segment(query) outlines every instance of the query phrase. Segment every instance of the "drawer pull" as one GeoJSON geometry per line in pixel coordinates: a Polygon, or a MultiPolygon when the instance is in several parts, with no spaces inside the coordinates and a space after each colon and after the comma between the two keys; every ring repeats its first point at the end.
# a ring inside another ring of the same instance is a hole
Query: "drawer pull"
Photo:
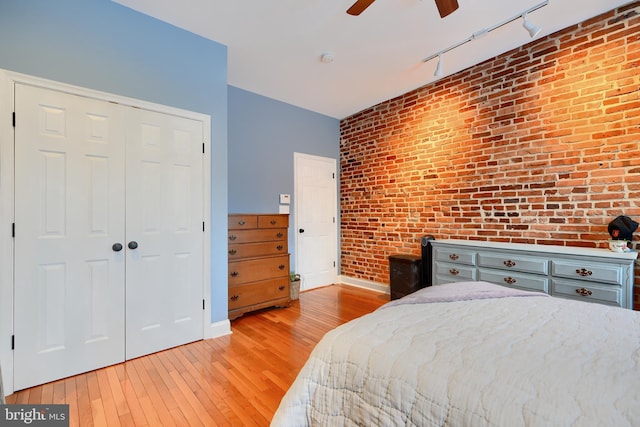
{"type": "Polygon", "coordinates": [[[584,268],[580,268],[582,269],[576,269],[576,273],[581,276],[583,277],[587,276],[591,276],[592,275],[592,271],[588,270],[584,268]]]}
{"type": "Polygon", "coordinates": [[[506,260],[502,263],[507,267],[514,267],[516,264],[516,262],[511,260],[506,260]]]}
{"type": "Polygon", "coordinates": [[[279,245],[275,248],[279,251],[281,251],[283,248],[283,246],[281,245],[279,245]]]}
{"type": "Polygon", "coordinates": [[[244,220],[240,220],[238,223],[238,225],[242,226],[245,225],[245,221],[244,220]]]}
{"type": "Polygon", "coordinates": [[[513,284],[517,282],[518,281],[514,278],[510,277],[505,277],[504,280],[505,283],[509,284],[513,284]]]}
{"type": "Polygon", "coordinates": [[[276,236],[279,238],[283,237],[283,233],[282,232],[278,232],[276,236]]]}
{"type": "Polygon", "coordinates": [[[276,221],[275,220],[271,220],[270,223],[271,225],[275,225],[276,223],[276,221]]]}
{"type": "Polygon", "coordinates": [[[234,235],[229,235],[229,240],[234,241],[235,241],[237,237],[234,235]]]}
{"type": "Polygon", "coordinates": [[[236,277],[240,274],[236,271],[234,271],[229,274],[233,277],[236,277]]]}
{"type": "Polygon", "coordinates": [[[281,264],[277,267],[281,270],[284,270],[286,266],[287,265],[281,264]]]}
{"type": "Polygon", "coordinates": [[[286,287],[287,286],[281,285],[277,288],[281,291],[283,291],[286,287]]]}
{"type": "Polygon", "coordinates": [[[228,254],[231,255],[235,255],[237,254],[237,250],[233,249],[232,249],[228,251],[228,254]]]}
{"type": "Polygon", "coordinates": [[[230,297],[230,300],[234,302],[238,300],[239,299],[239,295],[234,295],[230,297]]]}
{"type": "Polygon", "coordinates": [[[449,272],[451,275],[455,275],[454,276],[459,274],[459,271],[455,269],[450,269],[449,272]]]}
{"type": "Polygon", "coordinates": [[[584,288],[576,289],[576,293],[582,296],[590,296],[592,295],[592,291],[587,289],[583,287],[584,288]]]}
{"type": "Polygon", "coordinates": [[[459,259],[459,256],[455,254],[450,254],[449,257],[451,260],[455,260],[454,261],[459,259]]]}

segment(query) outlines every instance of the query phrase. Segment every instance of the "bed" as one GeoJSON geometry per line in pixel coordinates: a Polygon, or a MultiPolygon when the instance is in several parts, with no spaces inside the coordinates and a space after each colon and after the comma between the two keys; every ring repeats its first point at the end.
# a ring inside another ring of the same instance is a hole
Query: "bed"
{"type": "Polygon", "coordinates": [[[553,297],[540,293],[522,291],[484,282],[461,282],[429,287],[385,305],[373,312],[330,331],[318,344],[286,394],[272,420],[272,426],[582,426],[640,426],[640,313],[620,308],[553,297]]]}

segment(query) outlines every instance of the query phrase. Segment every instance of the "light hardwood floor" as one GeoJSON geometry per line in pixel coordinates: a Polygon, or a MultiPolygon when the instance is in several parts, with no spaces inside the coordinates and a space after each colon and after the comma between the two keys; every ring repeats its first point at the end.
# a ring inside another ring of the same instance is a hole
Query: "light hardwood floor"
{"type": "Polygon", "coordinates": [[[95,371],[18,392],[7,397],[7,403],[52,404],[63,403],[70,404],[70,426],[157,426],[166,425],[189,426],[267,426],[285,392],[293,381],[313,348],[325,333],[337,326],[372,311],[389,300],[388,295],[344,285],[335,285],[300,293],[299,300],[293,302],[291,307],[282,309],[267,309],[238,318],[231,323],[232,335],[196,342],[95,371]]]}

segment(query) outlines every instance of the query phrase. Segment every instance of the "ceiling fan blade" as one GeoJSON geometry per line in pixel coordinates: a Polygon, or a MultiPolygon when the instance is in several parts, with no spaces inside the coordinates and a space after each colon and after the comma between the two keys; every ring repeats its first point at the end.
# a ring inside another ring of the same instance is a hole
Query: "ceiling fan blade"
{"type": "Polygon", "coordinates": [[[459,6],[457,0],[435,0],[441,18],[445,17],[457,10],[459,6]]]}
{"type": "Polygon", "coordinates": [[[375,0],[357,0],[347,11],[348,14],[356,16],[360,14],[372,4],[375,0]]]}

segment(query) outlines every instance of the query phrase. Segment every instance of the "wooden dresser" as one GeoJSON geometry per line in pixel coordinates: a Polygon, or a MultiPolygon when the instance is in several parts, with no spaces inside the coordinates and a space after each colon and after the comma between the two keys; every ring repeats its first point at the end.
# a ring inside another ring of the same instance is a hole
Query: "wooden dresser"
{"type": "Polygon", "coordinates": [[[471,281],[477,280],[495,283],[524,290],[544,292],[559,297],[589,301],[631,309],[633,305],[633,282],[634,262],[637,256],[636,252],[618,253],[603,249],[599,249],[559,246],[455,240],[436,240],[431,242],[434,247],[432,277],[434,285],[452,282],[471,281]]]}
{"type": "Polygon", "coordinates": [[[271,306],[289,306],[291,301],[289,287],[290,272],[289,265],[288,240],[288,215],[282,214],[229,214],[228,246],[228,297],[229,319],[233,320],[247,312],[271,306]]]}

